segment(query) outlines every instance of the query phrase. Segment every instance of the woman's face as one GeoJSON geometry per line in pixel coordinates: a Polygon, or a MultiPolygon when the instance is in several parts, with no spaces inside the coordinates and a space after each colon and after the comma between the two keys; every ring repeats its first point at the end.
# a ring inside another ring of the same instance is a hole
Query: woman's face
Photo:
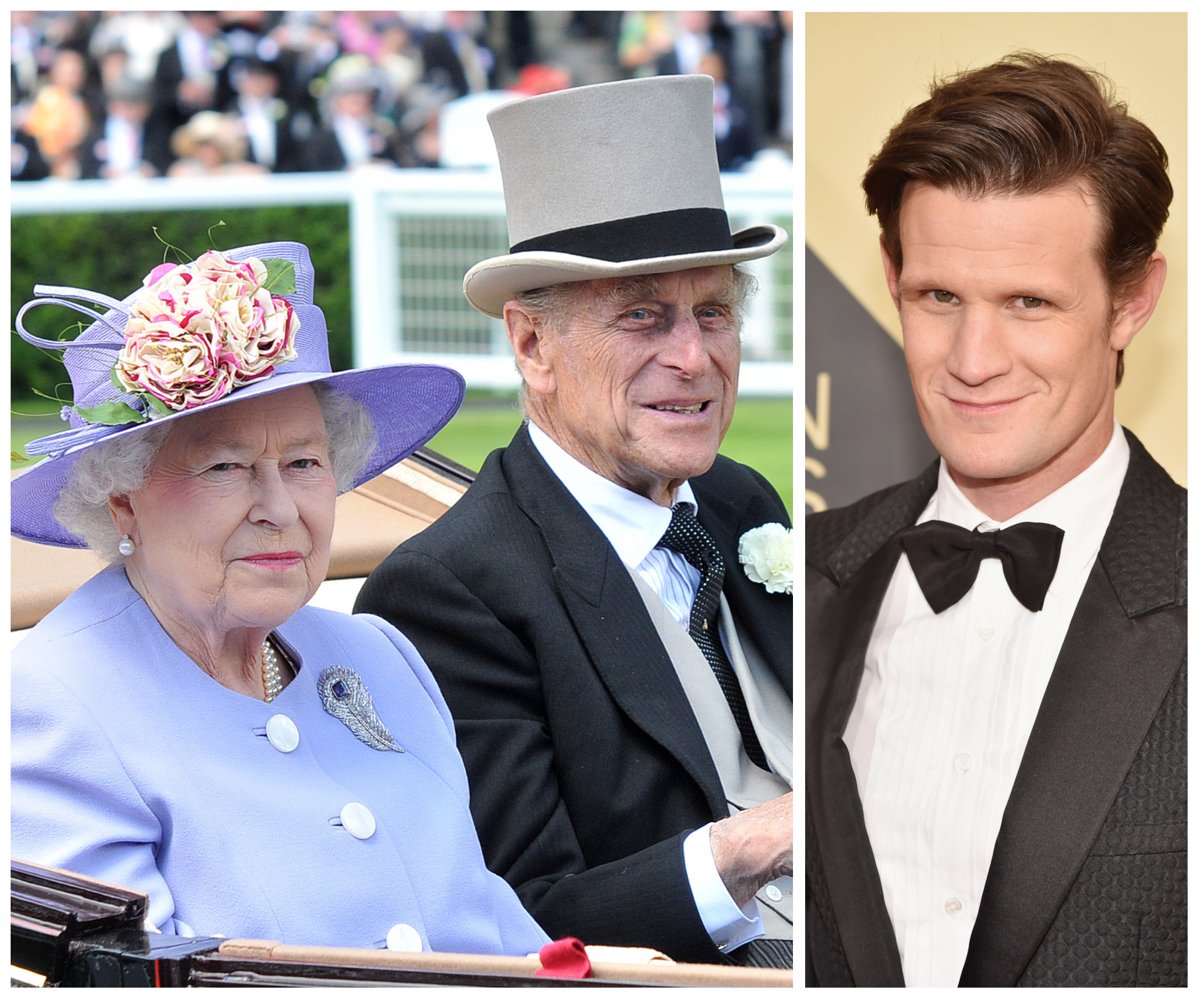
{"type": "Polygon", "coordinates": [[[234,629],[272,629],[309,601],[328,570],[336,493],[324,420],[312,388],[303,386],[189,416],[172,427],[141,489],[109,502],[119,531],[132,537],[136,548],[125,564],[130,580],[174,639],[184,634],[219,643],[234,629]]]}

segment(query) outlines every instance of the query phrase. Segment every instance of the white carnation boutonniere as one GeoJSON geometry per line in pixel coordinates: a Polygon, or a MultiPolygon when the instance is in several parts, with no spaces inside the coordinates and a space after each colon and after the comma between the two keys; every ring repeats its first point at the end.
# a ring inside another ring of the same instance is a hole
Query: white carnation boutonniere
{"type": "Polygon", "coordinates": [[[775,521],[747,531],[740,537],[738,545],[738,557],[748,578],[753,582],[763,584],[769,593],[793,594],[793,557],[792,530],[775,521]]]}

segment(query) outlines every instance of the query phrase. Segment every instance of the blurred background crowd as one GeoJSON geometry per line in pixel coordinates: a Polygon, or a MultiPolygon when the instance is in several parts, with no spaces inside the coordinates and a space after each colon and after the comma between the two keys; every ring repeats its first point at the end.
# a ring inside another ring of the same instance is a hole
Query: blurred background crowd
{"type": "Polygon", "coordinates": [[[295,11],[13,11],[11,15],[12,175],[13,181],[270,173],[416,167],[481,167],[494,161],[485,112],[505,100],[574,86],[655,74],[704,73],[715,78],[715,133],[721,169],[734,172],[791,159],[792,24],[790,11],[554,12],[543,11],[333,12],[295,11]]]}

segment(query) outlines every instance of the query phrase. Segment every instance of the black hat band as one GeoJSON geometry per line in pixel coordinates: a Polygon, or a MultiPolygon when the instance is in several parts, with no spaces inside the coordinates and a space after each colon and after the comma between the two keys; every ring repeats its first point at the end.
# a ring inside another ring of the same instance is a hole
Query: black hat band
{"type": "Polygon", "coordinates": [[[728,218],[724,209],[693,208],[659,212],[551,232],[512,245],[509,253],[538,252],[557,252],[613,262],[718,252],[734,249],[728,218]]]}

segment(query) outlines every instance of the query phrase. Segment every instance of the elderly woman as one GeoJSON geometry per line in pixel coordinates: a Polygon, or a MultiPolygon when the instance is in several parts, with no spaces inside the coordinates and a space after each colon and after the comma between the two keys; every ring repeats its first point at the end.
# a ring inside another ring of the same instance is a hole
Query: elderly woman
{"type": "Polygon", "coordinates": [[[462,402],[462,378],[445,368],[397,365],[331,374],[322,312],[311,304],[312,271],[306,247],[269,243],[154,269],[141,290],[120,302],[77,289],[45,288],[18,315],[18,330],[30,342],[65,350],[75,396],[71,429],[33,443],[29,451],[50,456],[12,481],[12,531],[20,537],[49,544],[94,547],[114,561],[42,620],[14,651],[12,676],[12,848],[15,856],[133,888],[149,896],[148,921],[161,931],[275,939],[293,943],[524,955],[547,940],[504,881],[486,871],[469,811],[467,784],[449,712],[423,661],[406,638],[382,620],[305,607],[327,571],[336,496],[404,457],[438,431],[462,402]],[[74,342],[43,341],[25,331],[24,314],[45,302],[72,306],[95,320],[74,342]],[[105,306],[102,316],[74,300],[105,306]]]}

